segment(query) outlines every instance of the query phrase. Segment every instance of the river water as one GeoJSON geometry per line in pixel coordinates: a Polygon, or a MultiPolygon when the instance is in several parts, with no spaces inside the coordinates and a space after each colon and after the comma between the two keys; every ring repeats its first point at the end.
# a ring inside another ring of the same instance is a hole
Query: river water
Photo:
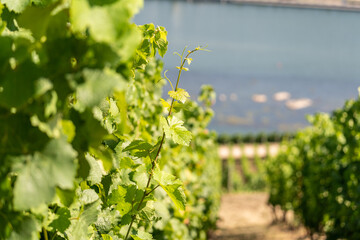
{"type": "Polygon", "coordinates": [[[179,66],[179,57],[171,53],[180,52],[187,44],[191,49],[198,45],[207,46],[212,52],[201,52],[194,55],[190,70],[182,75],[181,87],[189,91],[190,95],[195,99],[202,84],[212,84],[218,95],[214,108],[216,115],[209,128],[222,133],[251,132],[294,131],[307,125],[305,115],[320,112],[330,112],[342,106],[347,98],[357,98],[360,84],[360,12],[349,12],[339,11],[227,4],[212,2],[162,1],[149,0],[145,2],[144,8],[133,20],[138,24],[153,23],[164,27],[168,30],[169,49],[164,59],[166,68],[171,79],[175,81],[176,71],[175,66],[179,66]],[[276,100],[273,95],[279,92],[285,92],[283,101],[276,100]],[[300,110],[297,104],[304,104],[300,110]]]}

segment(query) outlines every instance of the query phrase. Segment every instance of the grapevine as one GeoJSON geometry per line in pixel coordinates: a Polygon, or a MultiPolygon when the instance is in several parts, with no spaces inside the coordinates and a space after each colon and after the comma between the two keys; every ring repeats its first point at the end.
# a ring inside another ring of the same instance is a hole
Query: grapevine
{"type": "MultiPolygon", "coordinates": [[[[214,153],[214,143],[215,135],[205,130],[213,114],[206,96],[214,96],[213,90],[207,87],[201,95],[204,107],[189,99],[187,92],[177,87],[182,68],[175,89],[169,94],[173,99],[171,105],[161,98],[162,88],[165,83],[161,76],[163,62],[158,57],[163,57],[167,50],[167,32],[164,27],[147,24],[139,26],[132,23],[131,19],[141,9],[143,2],[139,0],[124,1],[64,0],[37,1],[21,0],[16,1],[0,0],[0,164],[0,239],[66,239],[70,240],[100,239],[113,240],[131,238],[136,240],[161,239],[205,239],[207,230],[214,226],[219,199],[220,167],[214,153]],[[200,212],[195,210],[204,205],[209,206],[200,212]],[[163,117],[164,110],[168,109],[168,118],[163,117]],[[171,138],[171,142],[164,139],[171,138]]],[[[181,68],[189,61],[190,52],[182,61],[181,68]]]]}

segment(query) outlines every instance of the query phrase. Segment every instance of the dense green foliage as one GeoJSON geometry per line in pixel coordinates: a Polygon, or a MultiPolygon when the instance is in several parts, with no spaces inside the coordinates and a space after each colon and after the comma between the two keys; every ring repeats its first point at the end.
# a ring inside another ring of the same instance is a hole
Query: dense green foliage
{"type": "Polygon", "coordinates": [[[328,239],[360,239],[360,185],[359,181],[360,171],[360,99],[347,101],[344,107],[334,112],[331,116],[327,114],[318,114],[309,118],[311,126],[298,133],[292,141],[283,143],[281,152],[277,158],[272,160],[268,166],[268,175],[270,182],[270,197],[269,202],[274,205],[280,205],[284,210],[293,209],[297,215],[308,229],[310,234],[319,233],[326,233],[328,239]]]}
{"type": "MultiPolygon", "coordinates": [[[[132,18],[142,6],[142,0],[0,0],[0,239],[67,239],[71,240],[94,239],[116,240],[131,237],[135,239],[205,239],[207,230],[214,224],[219,201],[220,177],[214,134],[207,131],[206,127],[213,114],[209,104],[214,93],[210,87],[204,88],[200,96],[204,103],[203,108],[191,100],[185,90],[176,87],[169,95],[174,98],[171,104],[161,99],[162,87],[166,81],[161,78],[162,62],[155,58],[156,53],[163,57],[167,49],[166,29],[151,24],[140,26],[131,23],[132,18]]],[[[191,60],[183,55],[181,61],[190,64],[191,60]]],[[[188,70],[181,64],[179,71],[188,70]]]]}

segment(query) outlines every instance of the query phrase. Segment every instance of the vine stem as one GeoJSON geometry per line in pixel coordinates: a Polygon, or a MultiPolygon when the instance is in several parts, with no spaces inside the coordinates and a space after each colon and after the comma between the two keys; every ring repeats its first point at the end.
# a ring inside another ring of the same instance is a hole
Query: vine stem
{"type": "Polygon", "coordinates": [[[48,236],[47,232],[45,228],[43,228],[43,232],[45,240],[48,240],[48,236]]]}
{"type": "MultiPolygon", "coordinates": [[[[152,165],[147,183],[144,193],[142,197],[136,210],[136,214],[132,216],[132,220],[131,221],[126,235],[124,240],[127,240],[129,236],[132,226],[136,218],[136,216],[141,207],[142,204],[145,199],[146,195],[147,196],[156,189],[159,185],[157,186],[153,189],[148,192],[147,191],[146,189],[148,189],[150,185],[155,167],[161,151],[163,144],[165,140],[165,132],[164,132],[155,158],[153,162],[152,160],[152,165]]],[[[181,56],[181,65],[179,69],[177,80],[175,88],[175,91],[177,91],[182,71],[187,58],[193,53],[198,50],[203,50],[200,48],[196,48],[195,50],[189,51],[185,58],[183,58],[183,53],[181,56]]],[[[171,115],[175,99],[173,97],[172,100],[169,110],[168,117],[171,115]]],[[[183,52],[184,53],[186,47],[183,52]]]]}

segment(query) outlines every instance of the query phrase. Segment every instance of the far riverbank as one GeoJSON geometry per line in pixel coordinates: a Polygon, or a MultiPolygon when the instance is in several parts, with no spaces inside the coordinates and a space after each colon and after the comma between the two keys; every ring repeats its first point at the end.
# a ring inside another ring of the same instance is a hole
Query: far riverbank
{"type": "MultiPolygon", "coordinates": [[[[311,8],[319,9],[334,10],[358,11],[360,11],[360,0],[220,0],[220,2],[227,3],[243,4],[252,5],[278,6],[285,7],[311,8]]],[[[197,1],[195,0],[189,0],[192,1],[197,1]]]]}

